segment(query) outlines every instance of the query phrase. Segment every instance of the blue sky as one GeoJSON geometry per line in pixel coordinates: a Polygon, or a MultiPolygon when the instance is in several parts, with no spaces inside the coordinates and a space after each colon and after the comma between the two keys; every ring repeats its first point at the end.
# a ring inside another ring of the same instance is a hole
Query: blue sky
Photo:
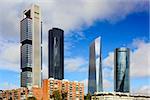
{"type": "Polygon", "coordinates": [[[65,68],[65,79],[71,80],[71,81],[75,80],[79,81],[84,82],[85,86],[85,90],[87,90],[88,67],[89,55],[89,45],[96,37],[101,36],[102,40],[102,47],[103,69],[103,83],[105,91],[113,91],[113,53],[115,48],[125,46],[131,48],[131,64],[130,69],[131,81],[130,81],[132,93],[142,93],[146,94],[148,93],[150,82],[148,79],[150,78],[149,69],[150,66],[148,56],[148,50],[150,49],[149,36],[149,4],[148,0],[144,0],[142,1],[138,0],[128,1],[122,1],[115,0],[114,2],[102,1],[104,0],[98,1],[99,0],[91,1],[82,1],[84,0],[70,1],[64,0],[60,1],[41,1],[37,2],[36,0],[29,2],[23,1],[19,1],[13,2],[9,1],[1,1],[0,5],[1,9],[8,9],[9,14],[2,10],[0,10],[3,14],[0,18],[0,75],[0,89],[16,88],[20,86],[20,70],[19,37],[19,22],[22,18],[22,13],[24,9],[28,7],[31,3],[35,3],[41,6],[42,13],[43,29],[43,62],[43,78],[47,78],[47,67],[48,63],[47,61],[48,57],[47,50],[47,38],[48,30],[54,27],[62,28],[65,32],[65,68]],[[7,4],[11,6],[3,6],[7,4]],[[65,2],[67,1],[67,5],[65,2]]]}

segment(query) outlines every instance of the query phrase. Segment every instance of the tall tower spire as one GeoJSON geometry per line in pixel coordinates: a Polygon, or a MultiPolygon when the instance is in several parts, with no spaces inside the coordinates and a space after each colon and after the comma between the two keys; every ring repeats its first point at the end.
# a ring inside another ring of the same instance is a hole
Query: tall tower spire
{"type": "Polygon", "coordinates": [[[103,91],[103,87],[102,82],[103,84],[102,79],[102,66],[101,62],[102,64],[101,57],[101,37],[96,38],[91,44],[90,47],[89,62],[89,69],[88,84],[88,93],[93,94],[95,93],[93,92],[101,92],[103,91]],[[98,65],[96,64],[96,60],[98,60],[98,65]]]}

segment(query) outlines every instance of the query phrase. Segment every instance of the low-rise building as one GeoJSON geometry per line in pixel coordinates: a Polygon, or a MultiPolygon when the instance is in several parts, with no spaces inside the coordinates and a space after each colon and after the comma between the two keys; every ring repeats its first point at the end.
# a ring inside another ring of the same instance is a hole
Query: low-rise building
{"type": "Polygon", "coordinates": [[[28,97],[32,97],[32,96],[36,98],[36,100],[42,100],[43,95],[42,88],[33,87],[31,88],[33,89],[29,90],[26,88],[21,88],[9,90],[1,90],[0,93],[0,100],[27,100],[28,97]]]}
{"type": "Polygon", "coordinates": [[[72,82],[67,80],[59,80],[51,78],[49,79],[47,79],[43,80],[43,83],[42,88],[38,88],[37,86],[33,86],[33,87],[29,89],[25,88],[21,88],[9,90],[0,90],[0,100],[26,100],[31,97],[36,98],[36,100],[49,100],[54,99],[54,92],[56,91],[61,94],[61,98],[65,99],[66,100],[84,100],[84,84],[79,82],[73,81],[72,82]]]}
{"type": "Polygon", "coordinates": [[[54,91],[59,91],[61,94],[66,93],[66,99],[69,100],[84,100],[84,84],[79,82],[73,81],[72,82],[67,80],[59,80],[51,78],[49,79],[47,79],[43,80],[43,94],[44,92],[43,96],[43,100],[48,100],[53,99],[53,95],[54,91]]]}
{"type": "Polygon", "coordinates": [[[150,96],[139,95],[135,95],[127,93],[113,92],[96,92],[98,93],[94,93],[96,94],[92,96],[91,99],[94,100],[150,100],[150,96]]]}
{"type": "Polygon", "coordinates": [[[27,99],[28,93],[28,89],[26,88],[17,88],[19,89],[5,90],[1,90],[0,95],[0,100],[23,100],[27,99]]]}
{"type": "Polygon", "coordinates": [[[43,97],[43,92],[42,88],[34,87],[32,87],[31,93],[33,94],[30,96],[34,96],[36,99],[37,100],[44,100],[43,97]]]}

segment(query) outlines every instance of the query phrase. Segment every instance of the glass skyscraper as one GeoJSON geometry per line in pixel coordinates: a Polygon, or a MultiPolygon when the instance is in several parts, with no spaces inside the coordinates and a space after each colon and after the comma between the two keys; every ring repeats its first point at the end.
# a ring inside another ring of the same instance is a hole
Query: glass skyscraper
{"type": "Polygon", "coordinates": [[[48,77],[51,78],[57,79],[61,80],[64,79],[64,31],[60,29],[56,28],[52,28],[54,29],[49,30],[48,39],[49,37],[48,41],[49,39],[48,46],[48,64],[49,68],[48,77]]]}
{"type": "Polygon", "coordinates": [[[36,86],[41,87],[41,72],[42,66],[41,68],[42,63],[41,50],[41,40],[42,42],[41,35],[41,14],[39,6],[35,5],[33,5],[28,9],[26,9],[23,13],[23,18],[20,23],[20,30],[21,38],[20,36],[21,48],[21,82],[21,87],[25,87],[29,88],[33,86],[36,86]]]}
{"type": "Polygon", "coordinates": [[[102,72],[102,68],[101,53],[101,37],[96,38],[91,44],[90,47],[89,62],[89,68],[88,83],[88,93],[93,94],[95,93],[93,92],[101,92],[103,91],[102,72]]]}
{"type": "Polygon", "coordinates": [[[129,71],[130,67],[129,68],[130,64],[130,55],[129,48],[127,48],[121,47],[123,48],[118,48],[115,50],[114,57],[114,88],[115,92],[129,92],[130,90],[130,82],[129,75],[130,69],[129,71]]]}

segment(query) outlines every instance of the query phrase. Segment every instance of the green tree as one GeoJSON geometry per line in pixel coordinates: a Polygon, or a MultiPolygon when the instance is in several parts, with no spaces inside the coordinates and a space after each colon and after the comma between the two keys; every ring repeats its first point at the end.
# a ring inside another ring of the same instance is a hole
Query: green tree
{"type": "Polygon", "coordinates": [[[91,100],[91,94],[89,92],[85,97],[84,95],[84,99],[87,100],[91,100]]]}
{"type": "Polygon", "coordinates": [[[61,96],[62,94],[62,100],[67,100],[67,97],[68,93],[63,91],[62,90],[61,96]]]}
{"type": "Polygon", "coordinates": [[[34,96],[32,97],[28,97],[27,100],[37,100],[34,96]]]}
{"type": "Polygon", "coordinates": [[[53,100],[62,100],[62,97],[60,92],[58,91],[60,90],[57,90],[53,92],[53,96],[51,96],[55,99],[53,100]]]}

